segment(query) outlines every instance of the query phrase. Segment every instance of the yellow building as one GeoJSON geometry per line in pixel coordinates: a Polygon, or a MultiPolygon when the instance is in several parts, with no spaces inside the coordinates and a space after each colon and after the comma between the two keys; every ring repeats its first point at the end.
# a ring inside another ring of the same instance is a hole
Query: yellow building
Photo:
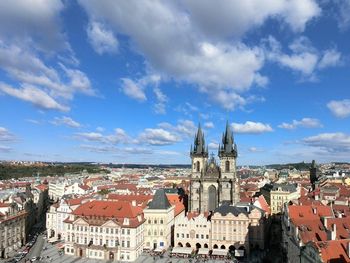
{"type": "Polygon", "coordinates": [[[295,184],[266,184],[261,188],[261,192],[264,196],[271,209],[271,214],[277,214],[282,212],[283,204],[290,201],[291,200],[298,199],[300,196],[300,188],[295,184]]]}

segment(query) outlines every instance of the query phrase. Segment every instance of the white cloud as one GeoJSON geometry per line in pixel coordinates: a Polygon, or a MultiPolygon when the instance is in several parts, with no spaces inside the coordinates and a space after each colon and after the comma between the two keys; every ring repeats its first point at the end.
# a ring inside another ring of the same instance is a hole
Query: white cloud
{"type": "Polygon", "coordinates": [[[0,127],[0,141],[10,142],[15,140],[15,136],[5,128],[4,127],[0,127]]]}
{"type": "Polygon", "coordinates": [[[117,39],[111,30],[107,29],[104,24],[97,22],[92,21],[88,26],[87,29],[87,33],[89,41],[93,48],[97,53],[101,55],[104,53],[116,53],[118,50],[118,41],[117,39]]]}
{"type": "Polygon", "coordinates": [[[153,145],[168,145],[173,144],[181,140],[180,139],[180,138],[174,134],[166,130],[159,128],[155,129],[147,128],[139,135],[138,142],[153,145]]]}
{"type": "Polygon", "coordinates": [[[51,121],[51,123],[58,126],[59,125],[65,125],[73,128],[77,128],[81,127],[81,124],[76,121],[75,122],[72,118],[65,116],[61,116],[63,117],[55,117],[53,121],[51,121]]]}
{"type": "Polygon", "coordinates": [[[69,107],[61,104],[51,97],[46,93],[40,89],[34,86],[30,85],[24,85],[20,88],[14,88],[0,82],[0,91],[1,91],[6,94],[17,98],[26,101],[30,102],[36,106],[45,109],[50,110],[69,111],[69,107]]]}
{"type": "Polygon", "coordinates": [[[194,135],[196,131],[196,127],[193,121],[187,120],[178,120],[178,123],[175,125],[165,122],[161,123],[158,124],[158,127],[168,130],[174,133],[179,137],[190,137],[194,135]]]}
{"type": "Polygon", "coordinates": [[[214,123],[212,122],[205,122],[204,125],[204,127],[209,129],[214,128],[214,123]]]}
{"type": "Polygon", "coordinates": [[[212,150],[217,150],[219,146],[219,144],[215,142],[211,142],[208,144],[208,148],[212,150]]]}
{"type": "MultiPolygon", "coordinates": [[[[346,30],[349,28],[350,24],[350,15],[349,17],[350,9],[350,1],[348,0],[336,0],[338,1],[334,1],[338,10],[337,10],[338,12],[336,14],[336,18],[338,22],[338,25],[341,30],[346,30]]],[[[333,4],[333,1],[332,2],[333,4]]]]}
{"type": "Polygon", "coordinates": [[[283,52],[281,45],[274,37],[270,36],[264,42],[268,44],[268,47],[265,47],[266,57],[270,60],[278,63],[282,66],[288,68],[292,70],[301,73],[302,77],[306,77],[310,80],[315,79],[315,73],[319,70],[340,65],[341,53],[335,49],[331,49],[325,50],[322,54],[314,48],[308,38],[304,37],[300,37],[294,40],[289,46],[290,54],[283,52]]]}
{"type": "Polygon", "coordinates": [[[60,15],[64,8],[63,1],[59,0],[46,1],[38,0],[29,1],[23,0],[4,0],[0,2],[0,38],[15,42],[20,43],[24,46],[31,45],[35,48],[49,52],[52,50],[60,50],[69,48],[69,44],[66,42],[64,34],[61,29],[60,22],[60,15]]]}
{"type": "Polygon", "coordinates": [[[324,150],[328,152],[350,152],[350,135],[341,132],[337,132],[335,133],[323,133],[313,136],[305,138],[302,141],[305,145],[315,147],[317,147],[324,150]]]}
{"type": "Polygon", "coordinates": [[[7,153],[12,151],[13,149],[10,147],[2,145],[0,145],[0,152],[7,153]]]}
{"type": "Polygon", "coordinates": [[[106,129],[102,127],[98,127],[97,126],[96,131],[100,132],[104,132],[105,130],[106,129]]]}
{"type": "Polygon", "coordinates": [[[273,130],[269,124],[265,124],[260,122],[256,122],[248,121],[244,123],[232,123],[232,128],[234,132],[239,133],[255,134],[259,134],[267,132],[272,132],[273,130]]]}
{"type": "Polygon", "coordinates": [[[300,120],[293,120],[292,123],[283,123],[278,126],[279,128],[288,129],[296,129],[297,127],[312,128],[317,128],[322,127],[322,125],[318,119],[312,118],[304,118],[300,120]]]}
{"type": "Polygon", "coordinates": [[[349,99],[345,99],[343,100],[338,100],[340,101],[333,100],[328,103],[327,106],[334,115],[339,118],[345,118],[349,116],[350,116],[350,101],[349,99]]]}
{"type": "Polygon", "coordinates": [[[264,150],[256,147],[251,147],[247,150],[252,153],[264,152],[262,151],[264,150]]]}
{"type": "Polygon", "coordinates": [[[138,101],[143,101],[147,100],[147,99],[142,86],[140,85],[139,85],[132,80],[128,78],[123,78],[122,81],[123,81],[122,88],[123,93],[129,97],[138,101]]]}
{"type": "Polygon", "coordinates": [[[157,102],[154,106],[154,111],[158,114],[165,114],[166,112],[166,104],[168,100],[168,97],[158,88],[160,87],[155,87],[153,90],[156,96],[157,102]]]}
{"type": "Polygon", "coordinates": [[[121,143],[125,144],[130,143],[133,141],[131,139],[124,130],[120,128],[116,128],[113,134],[109,134],[105,135],[99,132],[85,132],[77,133],[75,134],[75,138],[86,141],[93,142],[97,142],[111,144],[109,143],[116,144],[121,143]]]}
{"type": "Polygon", "coordinates": [[[330,49],[325,51],[320,61],[319,60],[318,68],[323,69],[323,68],[332,67],[336,66],[340,64],[341,57],[341,53],[334,49],[330,49]]]}
{"type": "Polygon", "coordinates": [[[30,89],[33,96],[34,96],[34,89],[35,93],[39,93],[40,97],[46,97],[46,101],[50,99],[58,104],[53,107],[48,107],[43,103],[38,102],[34,103],[38,106],[45,105],[41,108],[48,109],[56,109],[65,111],[69,109],[69,107],[60,105],[62,103],[57,102],[57,98],[65,101],[73,99],[75,93],[83,93],[87,95],[94,95],[95,93],[91,86],[89,79],[84,73],[77,69],[68,68],[61,63],[56,64],[58,69],[56,69],[52,66],[48,66],[35,52],[27,47],[23,48],[15,44],[8,45],[0,40],[0,68],[4,70],[11,78],[19,83],[15,86],[21,86],[23,89],[16,89],[4,84],[5,86],[6,94],[16,97],[20,99],[32,102],[38,100],[35,98],[28,98],[30,89]],[[23,90],[27,92],[26,96],[19,96],[23,90]]]}
{"type": "Polygon", "coordinates": [[[227,0],[221,2],[219,6],[215,2],[208,0],[199,1],[192,0],[184,2],[190,13],[196,25],[205,33],[213,37],[220,37],[239,36],[252,29],[261,26],[269,18],[276,18],[283,21],[290,26],[293,31],[303,31],[307,22],[318,16],[321,11],[316,1],[310,0],[294,0],[290,1],[284,0],[252,1],[227,0]]]}

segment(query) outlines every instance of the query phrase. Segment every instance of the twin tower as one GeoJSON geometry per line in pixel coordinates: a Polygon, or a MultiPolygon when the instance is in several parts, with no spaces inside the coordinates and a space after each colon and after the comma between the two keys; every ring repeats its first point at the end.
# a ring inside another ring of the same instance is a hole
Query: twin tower
{"type": "Polygon", "coordinates": [[[208,159],[208,148],[205,144],[204,134],[199,124],[197,133],[194,140],[194,146],[191,145],[190,155],[192,160],[192,170],[190,182],[190,190],[189,211],[205,212],[214,211],[217,207],[223,203],[227,203],[235,205],[240,200],[238,177],[237,179],[236,168],[237,148],[233,138],[229,123],[227,122],[225,132],[222,137],[222,144],[219,145],[218,156],[221,163],[217,165],[213,153],[209,161],[208,159]]]}

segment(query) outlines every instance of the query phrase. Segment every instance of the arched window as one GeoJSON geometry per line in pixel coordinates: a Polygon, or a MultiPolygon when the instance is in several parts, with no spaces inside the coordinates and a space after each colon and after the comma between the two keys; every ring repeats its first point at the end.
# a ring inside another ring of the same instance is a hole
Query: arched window
{"type": "Polygon", "coordinates": [[[225,163],[225,172],[229,172],[230,170],[230,163],[231,162],[227,161],[225,163]]]}
{"type": "Polygon", "coordinates": [[[196,163],[196,171],[199,172],[200,172],[200,163],[198,160],[196,163]]]}

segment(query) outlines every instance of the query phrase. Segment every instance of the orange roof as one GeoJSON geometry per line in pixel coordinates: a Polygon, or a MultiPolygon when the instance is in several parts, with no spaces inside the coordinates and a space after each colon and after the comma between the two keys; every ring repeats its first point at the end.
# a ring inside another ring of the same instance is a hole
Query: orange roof
{"type": "Polygon", "coordinates": [[[127,201],[129,202],[136,201],[137,205],[141,205],[144,209],[146,207],[148,202],[153,199],[153,195],[131,195],[113,194],[109,194],[107,199],[122,201],[127,201]]]}
{"type": "Polygon", "coordinates": [[[330,206],[320,205],[289,205],[288,207],[289,217],[292,219],[304,218],[305,220],[318,219],[322,216],[333,216],[333,214],[332,210],[330,206]]]}
{"type": "Polygon", "coordinates": [[[176,194],[166,194],[167,197],[170,204],[175,206],[175,211],[174,209],[175,217],[183,211],[185,210],[185,208],[181,200],[180,201],[180,196],[176,194]]]}
{"type": "Polygon", "coordinates": [[[348,217],[345,217],[341,218],[330,218],[326,220],[326,226],[328,230],[330,230],[332,229],[332,225],[336,225],[336,239],[346,239],[350,238],[350,218],[348,217]]]}
{"type": "Polygon", "coordinates": [[[44,184],[40,184],[34,187],[36,188],[43,192],[44,191],[48,190],[48,186],[44,184]]]}
{"type": "Polygon", "coordinates": [[[270,214],[271,212],[270,207],[267,202],[264,196],[262,195],[261,194],[257,200],[260,204],[262,210],[263,209],[266,213],[270,214]]]}
{"type": "Polygon", "coordinates": [[[318,242],[314,243],[314,245],[320,252],[323,262],[335,262],[343,263],[347,262],[348,263],[350,262],[350,258],[348,254],[348,245],[350,241],[350,239],[345,239],[341,240],[332,240],[324,242],[318,242]]]}
{"type": "Polygon", "coordinates": [[[143,221],[139,222],[136,217],[143,214],[142,208],[135,206],[131,206],[130,202],[122,201],[102,201],[94,200],[81,205],[75,210],[71,213],[78,216],[88,217],[92,217],[96,216],[101,217],[108,219],[115,219],[119,221],[125,218],[137,219],[130,222],[130,226],[134,227],[142,223],[143,221]]]}

